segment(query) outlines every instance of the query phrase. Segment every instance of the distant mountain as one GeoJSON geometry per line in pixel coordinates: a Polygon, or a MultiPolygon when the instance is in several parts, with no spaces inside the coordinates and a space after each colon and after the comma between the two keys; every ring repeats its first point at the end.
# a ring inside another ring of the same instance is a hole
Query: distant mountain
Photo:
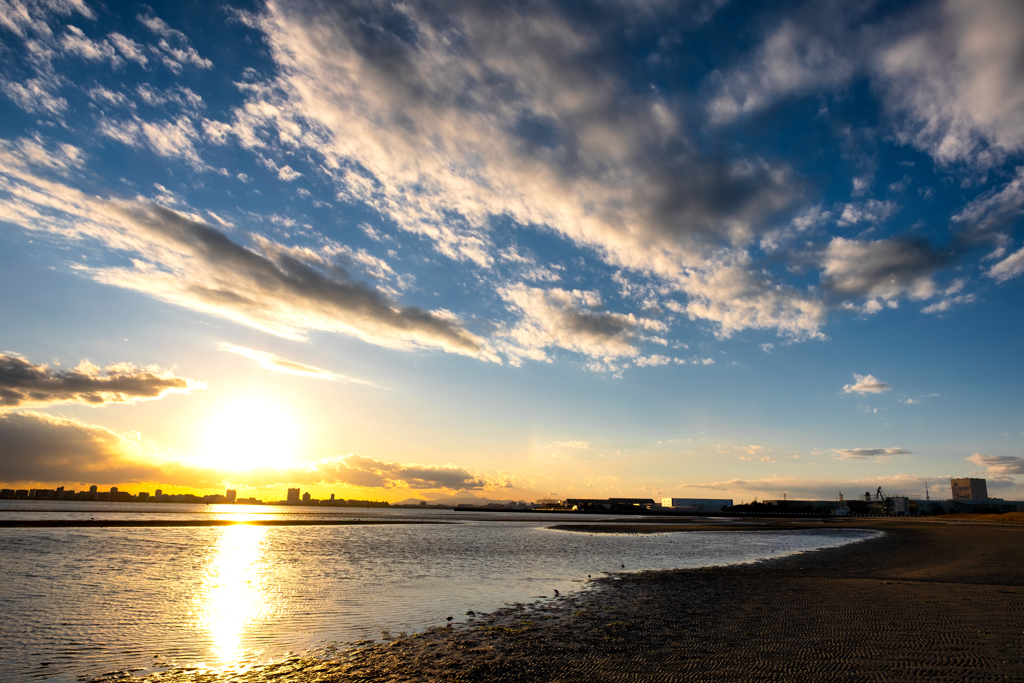
{"type": "MultiPolygon", "coordinates": [[[[392,505],[419,505],[422,499],[413,498],[409,498],[398,502],[392,503],[392,505]]],[[[434,501],[429,501],[428,499],[427,504],[434,504],[434,501]]]]}

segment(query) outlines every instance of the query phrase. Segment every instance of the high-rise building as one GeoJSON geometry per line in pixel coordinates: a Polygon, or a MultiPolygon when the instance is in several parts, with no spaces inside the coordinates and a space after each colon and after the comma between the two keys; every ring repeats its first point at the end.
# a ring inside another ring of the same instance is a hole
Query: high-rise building
{"type": "Polygon", "coordinates": [[[89,491],[91,493],[97,493],[98,489],[99,488],[95,485],[91,485],[93,486],[90,486],[89,491]]]}
{"type": "Polygon", "coordinates": [[[311,499],[311,496],[309,492],[307,492],[302,495],[302,501],[305,503],[309,503],[311,499]]]}
{"type": "Polygon", "coordinates": [[[300,488],[289,488],[287,491],[287,503],[292,504],[296,504],[300,503],[300,488]]]}
{"type": "Polygon", "coordinates": [[[163,492],[161,489],[156,489],[155,493],[155,497],[158,498],[159,498],[162,496],[163,492]]]}
{"type": "Polygon", "coordinates": [[[987,484],[985,479],[967,478],[956,478],[950,480],[953,500],[988,500],[987,484]]]}
{"type": "Polygon", "coordinates": [[[226,489],[226,503],[232,504],[236,502],[237,496],[237,491],[232,489],[226,489]]]}

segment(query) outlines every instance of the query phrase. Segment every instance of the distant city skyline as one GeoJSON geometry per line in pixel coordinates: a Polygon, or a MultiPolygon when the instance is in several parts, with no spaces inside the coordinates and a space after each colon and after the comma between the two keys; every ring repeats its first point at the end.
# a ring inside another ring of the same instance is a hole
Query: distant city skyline
{"type": "Polygon", "coordinates": [[[651,3],[403,3],[231,2],[224,4],[12,1],[0,8],[0,288],[0,486],[16,489],[99,486],[286,500],[288,488],[355,499],[723,498],[821,498],[877,488],[921,493],[956,478],[986,478],[991,496],[1024,500],[1024,232],[1024,5],[1014,0],[924,0],[906,3],[719,2],[651,3]]]}

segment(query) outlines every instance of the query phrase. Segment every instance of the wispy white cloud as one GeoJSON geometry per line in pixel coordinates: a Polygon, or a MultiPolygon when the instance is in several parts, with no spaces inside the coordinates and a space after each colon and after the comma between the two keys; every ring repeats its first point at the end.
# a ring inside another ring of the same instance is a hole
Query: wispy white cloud
{"type": "Polygon", "coordinates": [[[1018,114],[1024,106],[1024,84],[1019,77],[1019,58],[1024,40],[1024,8],[1014,0],[994,0],[980,5],[970,0],[944,0],[922,4],[877,24],[865,23],[865,5],[807,3],[797,20],[787,17],[768,30],[762,42],[730,68],[715,73],[711,80],[712,95],[707,104],[710,119],[723,124],[763,110],[790,96],[843,89],[855,78],[867,76],[880,94],[892,130],[899,141],[925,151],[942,164],[960,162],[985,167],[1024,149],[1024,122],[1018,114]]]}
{"type": "Polygon", "coordinates": [[[760,244],[761,249],[769,253],[777,252],[785,244],[802,235],[812,234],[832,219],[832,212],[824,209],[819,204],[804,210],[793,218],[788,226],[770,230],[763,235],[760,244]]]}
{"type": "Polygon", "coordinates": [[[853,449],[834,449],[834,452],[838,454],[840,459],[877,460],[887,460],[898,455],[908,455],[912,452],[901,448],[855,448],[853,449]]]}
{"type": "Polygon", "coordinates": [[[62,116],[68,106],[67,100],[59,94],[59,83],[57,79],[36,77],[29,79],[22,83],[4,80],[0,80],[0,85],[5,93],[19,106],[26,111],[32,113],[48,113],[57,117],[62,116]]]}
{"type": "Polygon", "coordinates": [[[581,449],[585,450],[590,448],[590,442],[575,440],[574,441],[560,442],[554,442],[553,446],[560,448],[564,448],[581,449]]]}
{"type": "Polygon", "coordinates": [[[634,335],[639,323],[634,315],[604,311],[600,295],[594,291],[566,290],[557,288],[545,289],[516,285],[501,289],[498,293],[520,317],[519,322],[502,334],[508,341],[504,348],[511,359],[547,360],[546,348],[559,348],[577,352],[600,361],[611,369],[615,368],[617,359],[636,356],[640,353],[634,342],[634,335]]]}
{"type": "Polygon", "coordinates": [[[1024,271],[1024,247],[1022,247],[994,265],[988,270],[986,274],[1000,282],[1003,282],[1021,275],[1024,271]]]}
{"type": "Polygon", "coordinates": [[[138,20],[154,33],[160,37],[156,47],[151,50],[170,70],[177,74],[181,73],[186,65],[204,69],[210,69],[214,66],[210,60],[203,57],[192,47],[189,40],[185,34],[169,26],[163,19],[151,15],[138,15],[138,20]]]}
{"type": "Polygon", "coordinates": [[[88,5],[82,0],[5,0],[3,9],[0,13],[0,25],[13,33],[18,37],[24,39],[33,35],[45,37],[51,35],[52,31],[48,23],[52,16],[71,17],[76,15],[93,20],[96,15],[88,5]]]}
{"type": "Polygon", "coordinates": [[[998,477],[1005,477],[1011,475],[1015,475],[1024,474],[1024,458],[1017,456],[998,456],[975,453],[967,458],[967,461],[971,462],[985,468],[991,475],[998,477]]]}
{"type": "Polygon", "coordinates": [[[952,221],[961,231],[962,239],[974,243],[992,240],[999,241],[998,236],[1005,234],[1024,213],[1024,166],[1017,167],[1015,176],[1001,187],[995,188],[974,199],[952,217],[952,221]]]}
{"type": "Polygon", "coordinates": [[[972,303],[977,299],[977,295],[971,293],[948,297],[922,308],[922,312],[928,314],[936,314],[943,313],[952,309],[955,307],[972,303]]]}
{"type": "Polygon", "coordinates": [[[74,54],[84,59],[92,61],[109,61],[115,66],[121,63],[121,59],[117,54],[114,46],[106,40],[95,41],[87,37],[82,30],[70,24],[65,34],[61,37],[60,44],[65,52],[74,54]]]}
{"type": "Polygon", "coordinates": [[[210,167],[203,162],[196,147],[200,137],[189,117],[181,116],[174,120],[156,121],[148,121],[134,115],[132,118],[119,121],[102,118],[98,126],[100,134],[135,148],[144,144],[157,155],[167,158],[181,158],[196,170],[206,170],[210,167]]]}
{"type": "Polygon", "coordinates": [[[30,57],[27,66],[32,75],[23,81],[16,81],[0,75],[0,89],[20,107],[32,113],[45,113],[60,121],[68,109],[68,100],[61,93],[64,88],[76,89],[78,85],[62,75],[54,63],[56,59],[75,57],[93,63],[107,62],[115,69],[122,69],[128,61],[146,69],[150,62],[147,53],[152,55],[178,75],[186,64],[206,70],[212,67],[212,62],[200,56],[181,32],[170,28],[164,21],[152,15],[138,18],[161,37],[155,45],[141,44],[115,31],[104,37],[91,37],[75,24],[60,25],[60,20],[75,17],[96,20],[96,14],[81,0],[5,0],[0,8],[0,27],[15,34],[30,57]]]}
{"type": "Polygon", "coordinates": [[[144,50],[144,46],[129,38],[119,33],[115,32],[108,35],[108,40],[116,47],[118,51],[124,58],[137,63],[139,66],[146,67],[149,62],[144,50]]]}
{"type": "Polygon", "coordinates": [[[340,382],[361,384],[369,386],[377,386],[373,383],[365,380],[356,379],[315,367],[286,359],[270,352],[260,351],[224,342],[220,342],[217,347],[221,350],[241,355],[255,362],[264,369],[282,373],[340,382]]]}
{"type": "Polygon", "coordinates": [[[860,223],[880,223],[884,222],[894,215],[899,209],[899,205],[895,202],[890,200],[883,201],[871,199],[863,202],[849,203],[844,205],[837,221],[839,226],[848,226],[860,223]]]}
{"type": "Polygon", "coordinates": [[[877,486],[882,486],[887,492],[911,493],[919,491],[923,494],[926,483],[935,484],[934,480],[907,474],[897,474],[892,476],[836,479],[773,476],[756,479],[736,479],[721,481],[687,482],[679,487],[687,488],[733,492],[736,498],[746,494],[748,502],[755,495],[762,498],[782,498],[783,492],[787,493],[790,500],[800,499],[835,500],[837,492],[844,492],[849,500],[855,492],[869,490],[874,491],[877,486]]]}
{"type": "Polygon", "coordinates": [[[895,40],[876,49],[869,58],[883,93],[883,102],[892,114],[892,121],[900,139],[929,153],[940,163],[965,162],[988,166],[1003,156],[1024,150],[1024,122],[1018,114],[1024,107],[1024,84],[1019,76],[1019,60],[1024,41],[1024,7],[1014,0],[997,0],[980,4],[967,0],[947,0],[924,5],[909,16],[895,40]]]}
{"type": "Polygon", "coordinates": [[[854,373],[855,382],[852,384],[844,385],[843,390],[846,393],[858,393],[862,395],[870,393],[882,393],[890,390],[892,386],[879,380],[870,374],[866,375],[859,375],[854,373]]]}
{"type": "Polygon", "coordinates": [[[158,89],[146,84],[140,84],[134,89],[144,104],[154,107],[165,107],[169,104],[173,104],[184,110],[195,112],[203,108],[204,104],[202,97],[189,88],[179,86],[172,88],[158,89]]]}
{"type": "MultiPolygon", "coordinates": [[[[855,59],[843,53],[843,45],[824,32],[813,32],[805,25],[786,20],[775,28],[742,64],[726,72],[715,72],[712,77],[714,94],[707,105],[710,120],[715,123],[727,123],[743,115],[762,110],[783,98],[845,83],[855,72],[857,65],[855,59]]],[[[810,14],[818,16],[812,8],[810,14]]]]}

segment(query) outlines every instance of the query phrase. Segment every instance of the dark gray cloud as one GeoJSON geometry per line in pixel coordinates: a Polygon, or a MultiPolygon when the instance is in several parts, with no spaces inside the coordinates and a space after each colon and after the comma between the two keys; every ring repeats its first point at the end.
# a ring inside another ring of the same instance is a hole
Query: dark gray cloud
{"type": "Polygon", "coordinates": [[[357,486],[375,488],[447,489],[456,490],[472,490],[485,488],[487,482],[462,468],[451,466],[439,467],[402,464],[377,460],[365,456],[349,455],[337,461],[334,469],[323,462],[317,469],[327,483],[343,483],[357,486]]]}
{"type": "Polygon", "coordinates": [[[96,272],[97,279],[146,292],[173,302],[220,315],[287,336],[301,335],[306,329],[339,329],[388,346],[415,343],[470,355],[483,355],[486,351],[481,341],[451,321],[415,306],[400,306],[381,292],[354,279],[345,267],[320,253],[300,248],[289,248],[256,236],[249,248],[235,242],[220,231],[167,208],[152,204],[120,203],[110,207],[149,239],[140,247],[141,255],[177,273],[172,282],[163,273],[155,276],[150,268],[112,269],[96,272]]]}
{"type": "Polygon", "coordinates": [[[822,274],[823,285],[840,297],[863,297],[879,306],[904,294],[913,299],[922,300],[933,296],[936,291],[933,275],[939,268],[949,264],[954,254],[937,251],[925,241],[903,238],[869,241],[834,237],[825,251],[822,274]]]}
{"type": "Polygon", "coordinates": [[[30,482],[61,484],[76,483],[106,485],[159,480],[161,473],[155,466],[126,460],[124,452],[123,436],[111,430],[73,420],[36,413],[0,413],[0,481],[7,483],[30,482]]]}
{"type": "Polygon", "coordinates": [[[169,393],[188,393],[204,385],[193,380],[179,377],[158,368],[142,368],[129,364],[109,365],[102,374],[100,369],[83,360],[75,369],[63,371],[52,368],[44,364],[33,364],[21,356],[0,353],[0,409],[35,407],[64,403],[80,403],[94,406],[158,399],[169,393]]]}

